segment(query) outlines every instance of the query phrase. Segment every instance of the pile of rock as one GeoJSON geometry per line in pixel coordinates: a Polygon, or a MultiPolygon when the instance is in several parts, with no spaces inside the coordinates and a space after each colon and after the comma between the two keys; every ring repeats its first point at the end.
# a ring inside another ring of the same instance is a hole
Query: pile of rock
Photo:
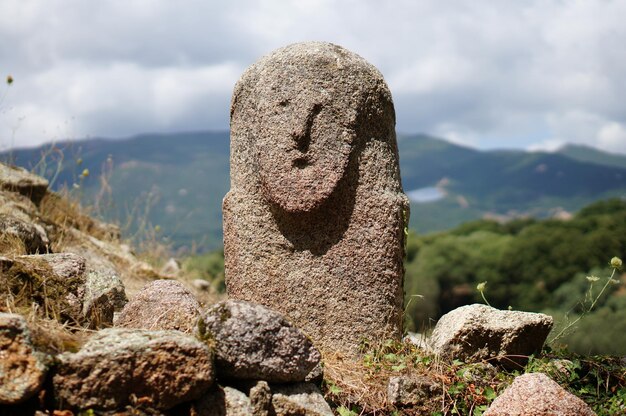
{"type": "MultiPolygon", "coordinates": [[[[117,411],[132,408],[143,408],[161,412],[175,408],[178,413],[198,416],[219,415],[333,415],[317,386],[309,380],[319,374],[320,354],[307,337],[277,313],[260,306],[242,301],[223,301],[197,313],[197,336],[174,330],[162,330],[155,320],[131,320],[138,327],[143,322],[156,329],[109,328],[98,331],[75,353],[64,353],[54,357],[36,350],[31,341],[27,323],[22,316],[14,314],[0,314],[0,404],[13,406],[16,413],[24,411],[25,406],[40,407],[28,399],[46,397],[53,400],[53,408],[76,410],[117,411]]],[[[131,301],[122,316],[129,316],[135,308],[131,301]]],[[[145,302],[146,296],[153,288],[147,288],[137,302],[145,302]]],[[[160,321],[167,328],[172,322],[166,319],[160,321]]],[[[170,299],[167,303],[172,308],[176,303],[170,299]]],[[[163,282],[156,281],[152,286],[162,286],[163,282]]],[[[185,297],[180,297],[185,308],[185,297]]]]}

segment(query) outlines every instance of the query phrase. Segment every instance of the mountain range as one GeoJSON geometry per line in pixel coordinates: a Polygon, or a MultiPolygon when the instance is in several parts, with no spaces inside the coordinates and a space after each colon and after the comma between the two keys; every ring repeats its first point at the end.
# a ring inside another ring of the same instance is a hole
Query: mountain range
{"type": "MultiPolygon", "coordinates": [[[[54,189],[65,189],[76,196],[97,215],[118,222],[128,237],[150,236],[170,243],[175,247],[193,247],[197,252],[221,247],[221,200],[229,188],[229,132],[188,132],[168,134],[146,134],[124,139],[95,139],[68,142],[31,149],[16,149],[0,154],[0,160],[9,161],[48,178],[54,189]]],[[[491,218],[501,221],[522,216],[567,218],[571,213],[594,201],[611,197],[626,197],[626,155],[611,154],[583,146],[567,146],[556,153],[503,150],[483,151],[461,146],[428,135],[399,135],[398,140],[403,187],[412,200],[410,226],[420,234],[448,229],[466,221],[479,218],[491,218]]]]}

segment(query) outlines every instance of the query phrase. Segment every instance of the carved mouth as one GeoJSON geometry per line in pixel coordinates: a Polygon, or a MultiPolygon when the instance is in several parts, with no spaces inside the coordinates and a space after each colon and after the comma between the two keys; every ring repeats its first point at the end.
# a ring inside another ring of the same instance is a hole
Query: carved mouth
{"type": "Polygon", "coordinates": [[[304,157],[300,157],[296,159],[295,159],[292,164],[293,167],[298,169],[302,169],[310,165],[310,162],[308,158],[304,157]]]}

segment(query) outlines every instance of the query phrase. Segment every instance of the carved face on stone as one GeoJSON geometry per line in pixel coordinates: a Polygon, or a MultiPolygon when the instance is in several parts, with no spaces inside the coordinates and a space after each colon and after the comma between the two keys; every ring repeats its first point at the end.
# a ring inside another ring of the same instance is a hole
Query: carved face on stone
{"type": "Polygon", "coordinates": [[[296,85],[270,83],[260,96],[256,133],[260,180],[264,196],[272,203],[289,212],[305,212],[319,207],[332,193],[345,173],[355,136],[354,126],[355,112],[345,108],[346,100],[339,99],[338,94],[344,95],[345,91],[337,91],[337,85],[329,87],[328,76],[321,80],[309,79],[304,86],[302,82],[296,85]]]}

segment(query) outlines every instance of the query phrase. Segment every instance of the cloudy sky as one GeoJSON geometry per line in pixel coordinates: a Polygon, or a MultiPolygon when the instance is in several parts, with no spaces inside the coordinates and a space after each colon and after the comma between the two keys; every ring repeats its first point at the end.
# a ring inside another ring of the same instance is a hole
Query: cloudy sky
{"type": "Polygon", "coordinates": [[[479,148],[553,149],[567,142],[592,145],[605,150],[626,153],[626,1],[505,0],[493,1],[345,0],[179,0],[1,0],[0,5],[0,76],[12,75],[13,85],[0,84],[0,148],[30,146],[53,140],[89,137],[127,137],[137,133],[228,129],[228,106],[232,89],[241,72],[261,56],[283,45],[306,40],[331,41],[358,53],[380,69],[392,89],[397,113],[397,132],[405,133],[423,132],[479,148]]]}

